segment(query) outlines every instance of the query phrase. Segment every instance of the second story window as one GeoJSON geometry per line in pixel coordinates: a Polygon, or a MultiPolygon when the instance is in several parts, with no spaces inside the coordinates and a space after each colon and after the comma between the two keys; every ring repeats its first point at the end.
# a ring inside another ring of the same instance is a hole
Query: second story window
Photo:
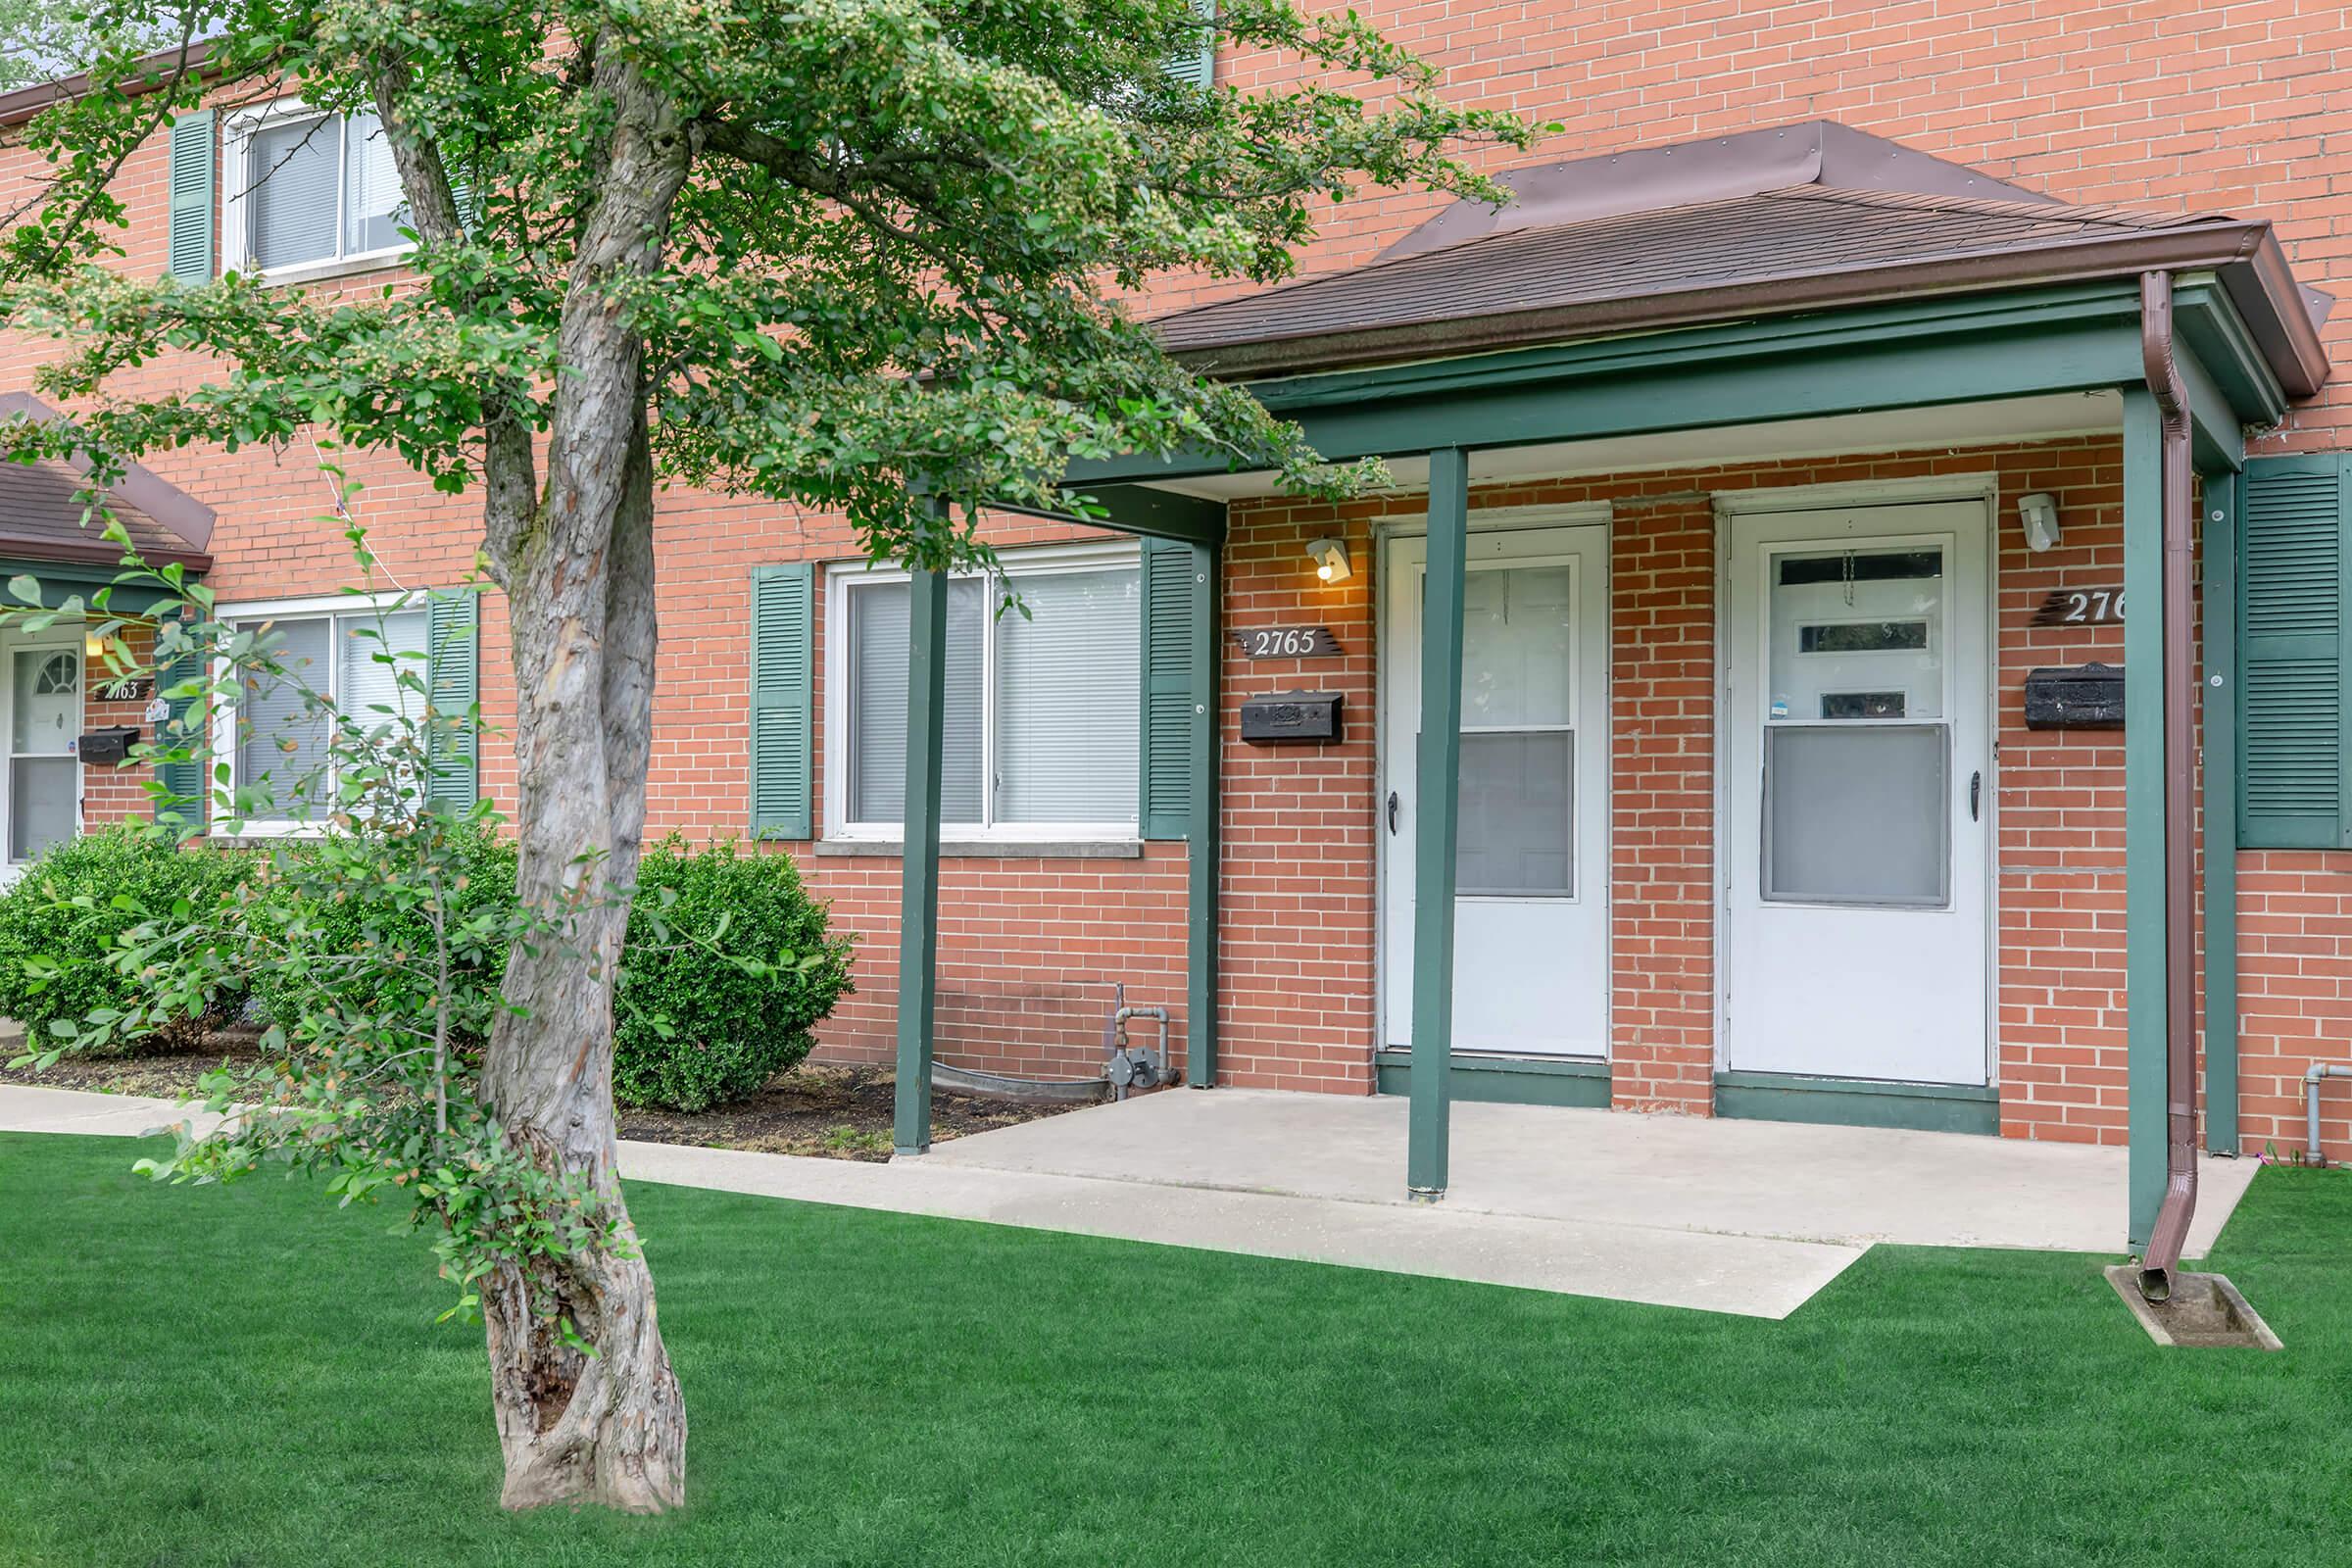
{"type": "Polygon", "coordinates": [[[409,245],[400,231],[409,220],[389,141],[373,113],[332,117],[281,102],[236,122],[227,145],[228,265],[282,278],[348,270],[394,256],[409,245]]]}

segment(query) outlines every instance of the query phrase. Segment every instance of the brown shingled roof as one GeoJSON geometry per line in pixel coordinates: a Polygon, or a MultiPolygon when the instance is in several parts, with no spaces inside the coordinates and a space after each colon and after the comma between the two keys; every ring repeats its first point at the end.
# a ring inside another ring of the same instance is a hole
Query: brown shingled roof
{"type": "MultiPolygon", "coordinates": [[[[121,560],[122,549],[101,536],[102,523],[83,524],[84,465],[52,461],[30,464],[0,462],[0,558],[111,567],[121,560]]],[[[107,503],[145,559],[155,564],[177,562],[200,571],[211,565],[208,548],[215,516],[213,511],[135,464],[112,488],[107,503]]],[[[25,394],[0,394],[0,417],[56,418],[55,412],[25,394]]]]}
{"type": "Polygon", "coordinates": [[[2297,297],[2267,224],[2215,216],[2172,217],[2049,201],[1843,127],[1811,127],[1838,131],[1844,155],[1811,159],[1813,176],[1878,177],[1879,188],[1844,188],[1806,181],[1807,163],[1753,133],[1691,146],[1683,165],[1664,172],[1665,148],[1635,157],[1587,160],[1520,175],[1527,210],[1458,202],[1372,264],[1173,314],[1153,323],[1167,347],[1230,375],[1291,373],[1925,293],[2126,274],[2148,269],[2237,269],[2231,293],[2291,392],[2308,393],[2325,377],[2309,302],[2297,297]],[[1886,164],[1864,155],[1891,148],[1886,164]]]}

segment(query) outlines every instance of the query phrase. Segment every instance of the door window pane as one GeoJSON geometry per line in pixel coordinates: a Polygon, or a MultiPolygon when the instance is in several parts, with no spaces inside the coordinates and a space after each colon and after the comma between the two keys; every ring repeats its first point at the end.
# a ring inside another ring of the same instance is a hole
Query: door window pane
{"type": "Polygon", "coordinates": [[[1908,545],[1855,550],[1806,551],[1773,557],[1770,582],[1770,683],[1768,722],[1942,718],[1945,583],[1942,547],[1908,545]]]}
{"type": "Polygon", "coordinates": [[[1563,564],[1469,570],[1464,582],[1463,703],[1461,721],[1464,728],[1565,725],[1574,721],[1572,694],[1573,568],[1563,564]]]}
{"type": "MultiPolygon", "coordinates": [[[[904,822],[910,584],[898,582],[857,586],[850,591],[850,722],[852,817],[860,823],[904,822]]],[[[987,590],[978,580],[954,580],[949,585],[943,724],[942,820],[974,825],[982,821],[983,641],[989,608],[987,590]]]]}
{"type": "Polygon", "coordinates": [[[72,757],[15,757],[10,763],[9,858],[13,860],[28,859],[73,836],[75,828],[78,762],[72,757]]]}
{"type": "Polygon", "coordinates": [[[327,728],[324,714],[307,709],[305,688],[329,693],[332,628],[327,618],[276,621],[274,628],[281,638],[274,655],[285,675],[247,674],[238,705],[237,783],[266,790],[271,816],[291,817],[298,802],[322,802],[323,791],[316,785],[297,796],[297,786],[317,772],[327,760],[327,728]]]}
{"type": "Polygon", "coordinates": [[[1948,730],[1945,725],[1874,724],[1766,725],[1761,896],[1768,902],[1941,906],[1949,901],[1948,730]]]}
{"type": "Polygon", "coordinates": [[[264,270],[327,259],[337,255],[339,163],[341,159],[341,129],[335,120],[301,121],[265,126],[254,133],[247,148],[249,246],[253,265],[264,270]]]}
{"type": "Polygon", "coordinates": [[[1575,738],[1572,731],[1464,734],[1461,738],[1457,838],[1457,895],[1573,896],[1574,889],[1574,791],[1575,738]]]}
{"type": "Polygon", "coordinates": [[[1010,823],[1114,823],[1134,819],[1138,807],[1140,572],[1128,569],[1024,575],[1015,586],[1029,613],[1009,610],[998,621],[998,741],[996,820],[1010,823]]]}
{"type": "Polygon", "coordinates": [[[12,658],[12,692],[11,752],[18,754],[68,754],[80,729],[80,655],[73,649],[30,649],[16,651],[12,658]]]}

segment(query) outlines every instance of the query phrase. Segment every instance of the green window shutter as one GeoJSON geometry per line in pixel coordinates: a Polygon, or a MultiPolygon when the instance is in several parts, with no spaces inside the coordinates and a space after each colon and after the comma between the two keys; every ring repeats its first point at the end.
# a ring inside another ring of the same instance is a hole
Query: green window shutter
{"type": "Polygon", "coordinates": [[[176,116],[172,123],[170,148],[169,243],[168,273],[184,284],[202,284],[211,281],[215,268],[216,113],[206,110],[176,116]]]}
{"type": "Polygon", "coordinates": [[[813,836],[812,798],[813,564],[800,563],[755,568],[752,578],[752,657],[750,741],[751,818],[754,838],[808,839],[813,836]]]}
{"type": "Polygon", "coordinates": [[[431,593],[427,599],[427,691],[432,722],[427,741],[432,772],[426,793],[430,801],[460,813],[472,808],[478,800],[478,729],[475,712],[479,689],[478,593],[470,588],[431,593]]]}
{"type": "MultiPolygon", "coordinates": [[[[158,813],[173,813],[189,823],[199,825],[205,820],[205,764],[201,758],[159,763],[155,772],[165,798],[157,802],[158,813]]],[[[195,704],[192,698],[167,696],[169,718],[151,739],[158,745],[176,745],[187,738],[182,727],[195,704]]],[[[155,691],[167,695],[173,687],[200,677],[197,660],[183,652],[157,668],[155,691]]],[[[200,753],[202,737],[195,737],[200,753]]]]}
{"type": "MultiPolygon", "coordinates": [[[[1216,52],[1216,34],[1212,25],[1203,25],[1200,30],[1196,42],[1171,58],[1164,68],[1170,77],[1204,89],[1212,84],[1216,52]]],[[[1214,0],[1196,0],[1196,11],[1205,24],[1213,22],[1215,10],[1214,0]]]]}
{"type": "Polygon", "coordinates": [[[1196,664],[1196,634],[1205,596],[1193,545],[1148,538],[1142,544],[1140,818],[1143,838],[1158,840],[1186,839],[1195,787],[1192,735],[1208,688],[1196,664]]]}
{"type": "Polygon", "coordinates": [[[2239,841],[2246,848],[2338,848],[2352,845],[2352,725],[2346,722],[2345,700],[2352,692],[2352,643],[2344,619],[2352,605],[2352,551],[2345,535],[2352,526],[2352,454],[2255,459],[2248,462],[2240,548],[2239,841]]]}

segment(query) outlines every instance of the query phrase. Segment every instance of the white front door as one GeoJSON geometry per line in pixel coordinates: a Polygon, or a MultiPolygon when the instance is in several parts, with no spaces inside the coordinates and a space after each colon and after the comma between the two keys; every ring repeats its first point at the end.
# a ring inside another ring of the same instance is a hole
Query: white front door
{"type": "Polygon", "coordinates": [[[0,643],[0,729],[8,738],[7,771],[0,800],[0,817],[5,819],[6,862],[17,865],[79,831],[80,766],[76,748],[83,725],[82,654],[77,627],[72,642],[0,643]]]}
{"type": "Polygon", "coordinates": [[[1987,867],[1990,790],[1985,506],[1965,502],[1736,514],[1731,524],[1724,732],[1729,813],[1724,826],[1727,919],[1722,981],[1725,1062],[1731,1069],[1976,1086],[1987,1083],[1987,867]]]}
{"type": "MultiPolygon", "coordinates": [[[[1608,897],[1607,527],[1595,525],[1471,532],[1466,575],[1453,1016],[1454,1051],[1593,1056],[1606,1054],[1608,897]]],[[[1425,539],[1397,537],[1389,543],[1383,579],[1382,852],[1384,906],[1384,1040],[1398,1047],[1410,1044],[1425,539]]]]}

